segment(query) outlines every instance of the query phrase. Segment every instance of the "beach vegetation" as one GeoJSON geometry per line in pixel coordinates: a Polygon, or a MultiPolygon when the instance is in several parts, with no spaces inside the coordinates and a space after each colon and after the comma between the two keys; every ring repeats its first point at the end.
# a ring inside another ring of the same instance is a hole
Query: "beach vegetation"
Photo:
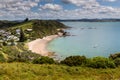
{"type": "Polygon", "coordinates": [[[61,60],[61,64],[65,64],[69,66],[78,66],[82,65],[86,63],[86,57],[84,56],[69,56],[71,57],[66,57],[62,62],[61,60]]]}
{"type": "Polygon", "coordinates": [[[116,66],[120,66],[120,58],[116,58],[114,61],[114,62],[116,66]]]}
{"type": "Polygon", "coordinates": [[[113,59],[120,58],[120,53],[114,53],[116,54],[111,54],[109,57],[109,58],[115,60],[113,59]]]}
{"type": "Polygon", "coordinates": [[[52,59],[54,58],[45,57],[41,56],[42,57],[35,58],[33,61],[34,64],[54,64],[56,62],[52,59]]]}
{"type": "Polygon", "coordinates": [[[86,66],[94,68],[115,68],[116,66],[113,60],[108,59],[110,58],[100,57],[94,57],[87,60],[86,66]]]}

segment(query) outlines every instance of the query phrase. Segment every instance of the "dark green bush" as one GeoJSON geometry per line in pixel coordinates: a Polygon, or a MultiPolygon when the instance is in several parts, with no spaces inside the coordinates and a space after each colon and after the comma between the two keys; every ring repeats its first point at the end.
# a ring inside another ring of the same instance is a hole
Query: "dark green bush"
{"type": "Polygon", "coordinates": [[[62,62],[61,60],[61,64],[65,64],[69,66],[79,66],[83,64],[85,64],[86,60],[86,57],[84,56],[72,56],[65,58],[62,62]]]}
{"type": "Polygon", "coordinates": [[[37,58],[33,60],[33,63],[36,64],[54,64],[55,62],[52,58],[46,57],[42,57],[44,56],[37,58]]]}
{"type": "Polygon", "coordinates": [[[112,54],[108,57],[110,58],[114,60],[114,59],[119,58],[120,58],[120,53],[114,53],[116,54],[112,54]]]}
{"type": "Polygon", "coordinates": [[[11,54],[13,55],[9,55],[8,58],[7,62],[15,62],[13,61],[20,62],[32,62],[33,60],[34,59],[40,57],[40,55],[33,53],[30,51],[23,51],[25,52],[13,53],[11,54]]]}
{"type": "Polygon", "coordinates": [[[115,68],[116,67],[113,61],[107,58],[101,57],[95,57],[91,59],[88,59],[86,65],[86,66],[94,68],[115,68]]]}
{"type": "Polygon", "coordinates": [[[115,65],[118,66],[120,65],[120,58],[116,58],[114,61],[115,65]]]}

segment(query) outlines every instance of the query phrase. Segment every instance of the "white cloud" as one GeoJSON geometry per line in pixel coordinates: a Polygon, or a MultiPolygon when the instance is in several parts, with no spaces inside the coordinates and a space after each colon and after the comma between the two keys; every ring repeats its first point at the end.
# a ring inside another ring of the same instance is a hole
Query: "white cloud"
{"type": "Polygon", "coordinates": [[[71,4],[76,5],[76,8],[71,10],[66,10],[64,6],[59,4],[53,3],[55,4],[51,3],[48,3],[43,5],[39,5],[39,2],[42,0],[0,0],[0,19],[22,19],[27,17],[31,18],[48,19],[72,19],[89,18],[120,18],[120,8],[114,8],[111,6],[105,6],[101,5],[95,0],[62,0],[66,5],[70,6],[72,6],[68,4],[71,4]],[[38,7],[39,8],[34,8],[34,7],[38,7]],[[34,9],[36,10],[33,10],[34,9]]]}
{"type": "Polygon", "coordinates": [[[116,0],[104,0],[102,1],[114,2],[118,0],[116,0]]]}
{"type": "Polygon", "coordinates": [[[86,5],[93,6],[98,6],[99,5],[97,1],[95,0],[63,0],[61,1],[67,4],[73,4],[77,6],[82,6],[86,5]]]}
{"type": "Polygon", "coordinates": [[[52,4],[48,3],[48,4],[43,5],[45,6],[39,6],[43,9],[52,10],[57,11],[62,10],[62,6],[61,6],[57,4],[52,4]]]}
{"type": "Polygon", "coordinates": [[[8,11],[10,7],[11,11],[14,7],[16,9],[17,7],[17,9],[30,10],[30,8],[37,6],[38,6],[38,3],[35,1],[29,0],[25,1],[27,0],[18,0],[20,1],[16,0],[9,0],[5,1],[7,0],[1,0],[3,1],[0,0],[0,9],[3,9],[3,7],[6,11],[8,8],[8,11]],[[12,9],[11,10],[11,8],[12,8],[12,9]]]}

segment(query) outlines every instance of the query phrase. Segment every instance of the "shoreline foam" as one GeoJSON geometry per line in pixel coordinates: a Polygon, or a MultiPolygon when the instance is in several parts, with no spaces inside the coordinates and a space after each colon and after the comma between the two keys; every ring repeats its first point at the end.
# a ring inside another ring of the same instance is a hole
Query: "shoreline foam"
{"type": "Polygon", "coordinates": [[[48,43],[58,37],[60,36],[57,35],[50,35],[52,36],[47,36],[41,39],[37,39],[32,41],[28,43],[28,49],[35,53],[39,54],[43,56],[50,56],[51,54],[50,55],[51,52],[47,50],[47,47],[48,43]]]}

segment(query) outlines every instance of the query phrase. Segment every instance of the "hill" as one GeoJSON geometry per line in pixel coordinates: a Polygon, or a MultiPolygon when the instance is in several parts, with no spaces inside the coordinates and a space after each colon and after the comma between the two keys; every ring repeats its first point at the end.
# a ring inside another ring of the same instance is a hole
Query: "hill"
{"type": "Polygon", "coordinates": [[[82,22],[120,22],[120,19],[113,19],[115,18],[108,19],[110,18],[106,19],[89,19],[85,18],[87,19],[65,19],[61,20],[63,19],[59,19],[56,21],[61,21],[68,22],[72,21],[72,22],[76,21],[75,22],[77,21],[82,22]]]}
{"type": "Polygon", "coordinates": [[[1,63],[0,66],[1,70],[0,68],[0,80],[119,80],[120,78],[120,67],[119,67],[115,69],[96,69],[84,67],[71,67],[62,65],[58,65],[52,64],[53,65],[46,64],[41,65],[39,64],[20,63],[1,63]]]}
{"type": "Polygon", "coordinates": [[[0,54],[2,55],[6,55],[8,59],[11,59],[11,61],[17,61],[15,60],[19,58],[20,55],[24,60],[31,59],[29,58],[25,58],[30,56],[28,55],[31,55],[31,57],[35,57],[37,56],[39,57],[40,55],[35,54],[29,51],[27,47],[26,46],[26,42],[28,42],[34,40],[38,38],[43,38],[45,36],[54,35],[52,34],[57,34],[58,30],[57,29],[65,28],[67,27],[63,24],[57,21],[51,20],[30,20],[28,21],[21,21],[23,22],[15,21],[0,21],[0,54]]]}

